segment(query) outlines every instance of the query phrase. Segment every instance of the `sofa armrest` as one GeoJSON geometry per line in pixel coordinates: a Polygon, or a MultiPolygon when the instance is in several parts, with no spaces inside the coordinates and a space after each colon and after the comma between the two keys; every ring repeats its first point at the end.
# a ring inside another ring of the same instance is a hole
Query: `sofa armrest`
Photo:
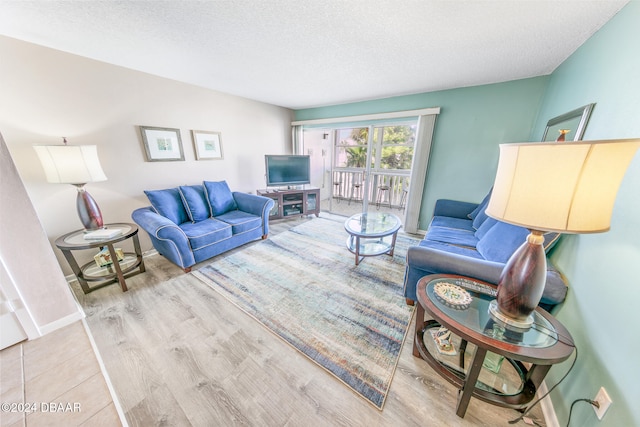
{"type": "Polygon", "coordinates": [[[477,203],[464,202],[446,199],[438,199],[435,204],[433,216],[443,216],[455,218],[470,219],[468,216],[478,205],[477,203]]]}
{"type": "MultiPolygon", "coordinates": [[[[406,298],[417,301],[416,288],[418,280],[426,275],[435,274],[456,274],[496,284],[498,283],[505,264],[465,256],[423,246],[413,246],[408,249],[407,256],[407,263],[404,281],[404,293],[406,298]]],[[[549,264],[544,292],[540,303],[544,308],[548,309],[561,302],[566,298],[567,286],[564,278],[553,266],[549,264]]]]}
{"type": "Polygon", "coordinates": [[[145,207],[135,210],[132,214],[132,219],[143,229],[147,232],[155,249],[161,254],[182,268],[187,268],[195,264],[195,259],[193,254],[187,237],[180,227],[165,217],[158,214],[150,207],[145,207]]]}
{"type": "Polygon", "coordinates": [[[239,210],[259,216],[263,217],[268,215],[275,202],[270,198],[257,195],[240,192],[233,192],[233,196],[235,200],[239,210]]]}
{"type": "Polygon", "coordinates": [[[261,217],[262,229],[262,234],[263,238],[267,237],[269,233],[269,213],[274,205],[275,203],[273,199],[267,197],[245,193],[239,192],[233,192],[233,195],[239,210],[245,212],[253,214],[261,217]]]}

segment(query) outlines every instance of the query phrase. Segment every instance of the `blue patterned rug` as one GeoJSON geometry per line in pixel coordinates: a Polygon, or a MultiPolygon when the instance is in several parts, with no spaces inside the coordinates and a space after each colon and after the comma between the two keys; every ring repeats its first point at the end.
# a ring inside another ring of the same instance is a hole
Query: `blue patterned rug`
{"type": "Polygon", "coordinates": [[[393,258],[387,255],[366,258],[356,267],[354,261],[354,255],[345,248],[347,234],[343,227],[344,219],[322,217],[313,219],[296,227],[222,258],[191,273],[333,375],[380,410],[384,405],[414,308],[406,305],[402,290],[406,250],[418,241],[399,234],[393,258]]]}

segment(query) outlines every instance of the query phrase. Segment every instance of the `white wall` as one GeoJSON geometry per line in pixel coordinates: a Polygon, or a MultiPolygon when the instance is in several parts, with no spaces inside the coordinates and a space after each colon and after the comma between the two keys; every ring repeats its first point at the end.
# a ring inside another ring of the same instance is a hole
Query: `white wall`
{"type": "MultiPolygon", "coordinates": [[[[32,146],[38,144],[59,144],[65,135],[71,144],[95,144],[108,181],[89,184],[85,187],[99,203],[105,222],[131,222],[131,212],[138,207],[149,205],[142,190],[167,188],[179,185],[199,183],[203,180],[226,180],[233,190],[251,192],[264,187],[264,154],[290,153],[292,111],[287,109],[189,85],[0,36],[0,91],[2,98],[0,105],[0,129],[39,217],[50,240],[81,227],[75,211],[75,189],[69,185],[47,183],[32,146]],[[138,127],[139,125],[180,128],[185,159],[181,162],[146,162],[138,127]],[[224,160],[196,161],[190,133],[191,129],[222,132],[224,160]]],[[[55,253],[66,274],[72,273],[57,247],[55,253]]],[[[145,233],[140,233],[143,251],[152,247],[145,233]]]]}
{"type": "MultiPolygon", "coordinates": [[[[0,134],[0,260],[2,272],[0,286],[3,294],[7,296],[21,324],[29,339],[33,339],[78,320],[83,317],[70,291],[34,209],[0,134]]],[[[10,333],[3,329],[2,335],[10,333]]]]}

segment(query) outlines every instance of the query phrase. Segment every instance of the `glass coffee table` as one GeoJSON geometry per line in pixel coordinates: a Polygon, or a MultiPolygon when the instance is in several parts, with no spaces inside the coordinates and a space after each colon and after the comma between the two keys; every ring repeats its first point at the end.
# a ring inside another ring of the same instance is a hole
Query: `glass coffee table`
{"type": "Polygon", "coordinates": [[[491,316],[488,309],[491,301],[495,299],[497,287],[491,284],[462,276],[441,274],[422,277],[417,286],[417,303],[413,356],[422,358],[440,375],[459,389],[456,414],[463,418],[470,400],[474,397],[495,405],[517,409],[524,408],[534,397],[538,388],[552,365],[564,361],[573,353],[574,345],[570,334],[561,323],[539,307],[533,313],[534,323],[530,329],[513,329],[491,316]],[[425,313],[432,318],[425,320],[425,313]],[[437,340],[438,335],[445,338],[437,340]]]}
{"type": "Polygon", "coordinates": [[[355,255],[355,263],[357,266],[364,257],[386,254],[393,256],[397,234],[402,225],[400,219],[392,214],[375,212],[377,213],[362,213],[354,215],[345,221],[344,227],[349,234],[346,244],[347,248],[355,255]]]}

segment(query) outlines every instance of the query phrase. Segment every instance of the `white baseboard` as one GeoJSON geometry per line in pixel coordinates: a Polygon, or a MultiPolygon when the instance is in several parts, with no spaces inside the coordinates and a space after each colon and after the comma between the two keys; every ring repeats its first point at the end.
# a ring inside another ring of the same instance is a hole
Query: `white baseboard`
{"type": "Polygon", "coordinates": [[[42,336],[46,335],[58,329],[62,328],[85,318],[84,313],[81,309],[77,312],[73,313],[55,321],[39,327],[39,331],[42,336]]]}
{"type": "MultiPolygon", "coordinates": [[[[541,400],[540,404],[543,414],[545,421],[546,427],[560,427],[560,426],[552,401],[548,395],[543,399],[541,400]]],[[[546,383],[544,380],[538,389],[538,396],[542,396],[546,394],[548,390],[546,383]]]]}

